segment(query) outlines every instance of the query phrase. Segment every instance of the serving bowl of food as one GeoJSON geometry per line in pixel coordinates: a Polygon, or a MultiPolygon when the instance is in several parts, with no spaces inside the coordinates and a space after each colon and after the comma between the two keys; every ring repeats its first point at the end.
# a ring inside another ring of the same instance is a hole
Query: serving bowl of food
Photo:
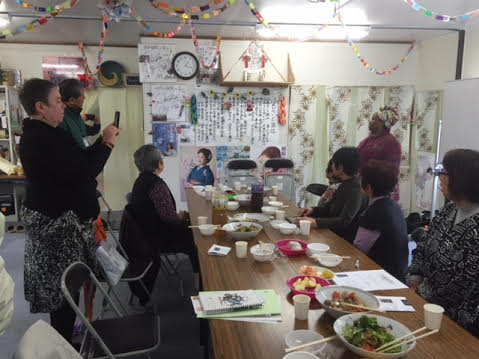
{"type": "Polygon", "coordinates": [[[318,277],[307,275],[301,275],[292,277],[287,280],[287,284],[293,294],[302,294],[310,296],[311,298],[315,298],[315,292],[323,287],[330,286],[330,283],[326,280],[318,277]]]}
{"type": "Polygon", "coordinates": [[[236,240],[246,240],[254,238],[263,228],[260,224],[252,222],[231,222],[233,223],[228,223],[223,226],[223,230],[227,232],[228,238],[236,240]]]}
{"type": "Polygon", "coordinates": [[[335,318],[352,313],[367,313],[368,310],[356,307],[359,306],[374,308],[380,308],[380,301],[372,294],[357,288],[346,286],[333,285],[326,288],[321,288],[316,294],[316,298],[320,304],[328,314],[335,318]]]}
{"type": "Polygon", "coordinates": [[[412,333],[409,329],[397,321],[385,317],[374,315],[367,315],[358,313],[345,315],[335,320],[333,328],[336,334],[346,347],[360,357],[378,359],[392,359],[401,358],[407,355],[416,345],[415,339],[408,343],[397,346],[393,345],[390,350],[382,352],[376,352],[375,350],[388,343],[398,338],[412,333]]]}
{"type": "Polygon", "coordinates": [[[275,244],[271,243],[261,243],[255,245],[250,248],[250,252],[253,256],[256,261],[262,262],[266,262],[271,261],[273,260],[275,256],[274,254],[275,244]]]}
{"type": "Polygon", "coordinates": [[[304,242],[299,240],[290,239],[287,239],[276,242],[276,245],[280,251],[286,255],[290,256],[297,255],[305,254],[306,252],[307,247],[307,243],[304,242]]]}
{"type": "Polygon", "coordinates": [[[251,195],[247,194],[240,194],[234,197],[235,202],[236,200],[240,205],[241,206],[249,206],[251,202],[251,195]]]}

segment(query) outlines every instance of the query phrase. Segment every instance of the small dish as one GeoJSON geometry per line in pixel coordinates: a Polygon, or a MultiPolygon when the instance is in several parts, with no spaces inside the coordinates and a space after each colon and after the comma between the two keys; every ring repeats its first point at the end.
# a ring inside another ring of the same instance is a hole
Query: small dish
{"type": "Polygon", "coordinates": [[[304,242],[299,240],[291,239],[285,239],[287,240],[283,240],[276,242],[276,245],[280,251],[286,255],[290,256],[297,255],[301,255],[306,253],[307,245],[308,244],[304,242]],[[292,249],[290,243],[291,242],[295,242],[299,243],[300,246],[301,244],[302,249],[298,250],[292,249]]]}
{"type": "MultiPolygon", "coordinates": [[[[295,330],[288,333],[285,338],[285,342],[288,347],[292,347],[300,345],[314,341],[323,339],[324,337],[320,334],[312,330],[295,330]]],[[[326,343],[322,343],[314,345],[305,348],[302,350],[315,353],[323,349],[326,345],[326,343]]]]}
{"type": "Polygon", "coordinates": [[[283,202],[277,201],[270,201],[268,202],[269,206],[277,207],[281,207],[283,206],[283,202]]]}
{"type": "Polygon", "coordinates": [[[294,233],[297,227],[296,225],[288,222],[287,223],[283,223],[278,225],[278,227],[281,233],[287,235],[294,233]]]}
{"type": "Polygon", "coordinates": [[[326,252],[331,248],[327,245],[322,243],[309,243],[308,246],[307,254],[310,256],[316,254],[324,254],[324,252],[326,252]]]}
{"type": "Polygon", "coordinates": [[[277,207],[269,206],[263,206],[261,209],[264,214],[270,215],[274,215],[276,212],[278,208],[277,207]]]}
{"type": "Polygon", "coordinates": [[[266,222],[270,220],[270,216],[266,215],[262,213],[237,213],[234,215],[228,220],[233,221],[241,221],[260,222],[266,222]]]}
{"type": "Polygon", "coordinates": [[[305,265],[300,268],[300,274],[305,275],[311,275],[319,277],[327,280],[331,280],[334,279],[335,273],[332,271],[326,268],[317,266],[309,266],[305,265]]]}
{"type": "Polygon", "coordinates": [[[256,261],[263,262],[273,261],[275,255],[274,254],[275,244],[271,243],[264,243],[262,244],[257,244],[253,246],[250,248],[250,252],[253,256],[256,261]]]}
{"type": "Polygon", "coordinates": [[[212,224],[204,224],[199,226],[200,233],[204,236],[210,236],[214,234],[217,228],[217,226],[212,224]]]}
{"type": "Polygon", "coordinates": [[[314,355],[311,353],[303,351],[295,351],[284,356],[282,359],[317,359],[319,358],[315,355],[314,355]]]}
{"type": "Polygon", "coordinates": [[[283,223],[289,223],[285,220],[271,220],[270,223],[273,228],[278,229],[279,229],[279,225],[283,223]]]}
{"type": "Polygon", "coordinates": [[[234,211],[238,209],[240,205],[237,201],[228,201],[227,204],[227,210],[232,211],[234,211]]]}
{"type": "Polygon", "coordinates": [[[293,294],[303,294],[308,296],[315,299],[315,295],[316,291],[322,289],[320,288],[326,287],[331,285],[330,282],[324,279],[315,276],[305,275],[297,275],[299,276],[295,276],[288,279],[287,284],[293,294]],[[316,287],[305,288],[304,290],[295,289],[294,285],[298,279],[303,280],[306,278],[310,280],[314,278],[314,282],[321,287],[318,289],[316,289],[316,287]]]}
{"type": "Polygon", "coordinates": [[[335,254],[321,254],[321,256],[316,257],[317,261],[322,265],[328,267],[334,267],[338,265],[342,262],[342,258],[339,256],[335,254]]]}

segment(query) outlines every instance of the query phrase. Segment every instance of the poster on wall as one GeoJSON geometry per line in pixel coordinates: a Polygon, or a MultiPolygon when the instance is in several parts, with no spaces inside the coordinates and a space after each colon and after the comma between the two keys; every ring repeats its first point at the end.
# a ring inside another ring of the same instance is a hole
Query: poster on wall
{"type": "Polygon", "coordinates": [[[242,146],[246,145],[250,146],[257,145],[267,146],[272,143],[278,143],[278,110],[279,92],[272,91],[268,96],[257,93],[258,89],[251,90],[241,93],[228,93],[226,89],[219,89],[225,92],[203,91],[196,94],[197,104],[198,124],[196,130],[196,144],[205,146],[216,145],[242,146]]]}
{"type": "Polygon", "coordinates": [[[230,160],[241,159],[250,159],[250,146],[217,146],[216,149],[217,176],[218,180],[227,179],[227,165],[230,160]]]}
{"type": "MultiPolygon", "coordinates": [[[[263,146],[261,145],[252,145],[250,152],[251,159],[257,163],[258,173],[263,176],[265,162],[270,159],[283,158],[287,158],[287,146],[285,145],[263,146]]],[[[285,171],[279,170],[278,173],[285,171]]]]}
{"type": "Polygon", "coordinates": [[[50,81],[56,85],[65,79],[69,78],[73,78],[78,79],[78,75],[82,75],[85,74],[85,68],[81,57],[73,57],[51,56],[42,56],[42,67],[43,79],[50,81]]]}
{"type": "Polygon", "coordinates": [[[187,146],[183,147],[180,147],[180,184],[181,200],[185,202],[186,198],[185,188],[195,185],[214,185],[217,177],[216,172],[217,165],[216,164],[216,147],[213,146],[209,147],[187,146]]]}
{"type": "Polygon", "coordinates": [[[153,122],[152,126],[153,128],[153,142],[154,146],[158,148],[161,152],[162,156],[169,157],[176,157],[178,148],[177,141],[177,137],[176,124],[172,123],[163,123],[153,122]]]}
{"type": "Polygon", "coordinates": [[[175,52],[175,45],[144,44],[138,44],[140,79],[141,83],[148,82],[176,82],[177,80],[176,76],[168,71],[170,67],[173,56],[175,52]]]}
{"type": "Polygon", "coordinates": [[[186,88],[183,86],[153,85],[151,88],[152,98],[151,96],[152,112],[152,117],[153,121],[181,122],[187,120],[185,115],[186,111],[185,104],[186,88]]]}
{"type": "Polygon", "coordinates": [[[195,144],[195,137],[194,126],[190,124],[180,124],[177,126],[178,140],[179,145],[184,146],[194,146],[195,144]]]}
{"type": "Polygon", "coordinates": [[[434,168],[435,164],[435,153],[419,152],[417,154],[417,160],[415,182],[416,202],[416,206],[423,209],[427,210],[431,210],[432,206],[433,190],[434,177],[429,173],[427,171],[428,168],[434,168]]]}

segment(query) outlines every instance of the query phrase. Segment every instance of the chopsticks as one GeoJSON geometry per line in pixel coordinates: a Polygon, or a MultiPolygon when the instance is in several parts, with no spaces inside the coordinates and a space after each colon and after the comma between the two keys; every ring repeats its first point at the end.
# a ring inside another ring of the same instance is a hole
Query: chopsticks
{"type": "Polygon", "coordinates": [[[427,329],[427,327],[423,327],[401,337],[395,339],[395,340],[385,344],[374,351],[379,352],[383,352],[381,351],[392,349],[392,348],[406,343],[415,339],[417,340],[418,339],[435,333],[439,330],[432,331],[423,335],[416,337],[415,338],[414,335],[422,331],[427,329]],[[402,340],[412,336],[414,336],[404,341],[402,340]],[[399,343],[396,345],[393,344],[399,343]],[[394,345],[394,346],[391,347],[391,345],[394,345]]]}
{"type": "Polygon", "coordinates": [[[380,312],[386,312],[384,309],[368,307],[368,306],[359,305],[351,304],[343,302],[341,304],[345,307],[351,307],[355,308],[364,309],[369,311],[380,312]]]}
{"type": "Polygon", "coordinates": [[[330,255],[327,254],[323,255],[318,254],[314,254],[310,257],[317,258],[336,258],[349,259],[352,257],[348,256],[330,255]]]}
{"type": "Polygon", "coordinates": [[[407,344],[416,340],[429,336],[438,332],[440,330],[436,329],[425,334],[415,337],[413,337],[404,341],[398,343],[392,346],[388,346],[380,350],[381,351],[376,350],[376,352],[382,352],[387,351],[402,345],[405,344],[407,344]]]}
{"type": "Polygon", "coordinates": [[[288,353],[292,351],[295,351],[309,346],[318,344],[334,340],[338,338],[337,334],[333,336],[329,337],[303,344],[285,349],[285,352],[288,353]]]}

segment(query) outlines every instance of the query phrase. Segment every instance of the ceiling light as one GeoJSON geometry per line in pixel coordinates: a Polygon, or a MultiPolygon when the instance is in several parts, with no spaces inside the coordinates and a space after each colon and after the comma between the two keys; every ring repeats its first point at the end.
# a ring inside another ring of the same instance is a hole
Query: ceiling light
{"type": "Polygon", "coordinates": [[[10,23],[10,18],[8,14],[4,14],[0,15],[0,28],[3,27],[8,26],[10,23]]]}
{"type": "Polygon", "coordinates": [[[261,24],[256,24],[256,33],[259,37],[270,38],[277,36],[284,38],[302,40],[312,39],[329,40],[346,40],[348,37],[352,40],[358,40],[364,38],[369,34],[370,28],[369,26],[350,26],[345,29],[337,25],[327,27],[320,30],[320,26],[302,25],[278,25],[274,26],[274,32],[261,24]]]}

